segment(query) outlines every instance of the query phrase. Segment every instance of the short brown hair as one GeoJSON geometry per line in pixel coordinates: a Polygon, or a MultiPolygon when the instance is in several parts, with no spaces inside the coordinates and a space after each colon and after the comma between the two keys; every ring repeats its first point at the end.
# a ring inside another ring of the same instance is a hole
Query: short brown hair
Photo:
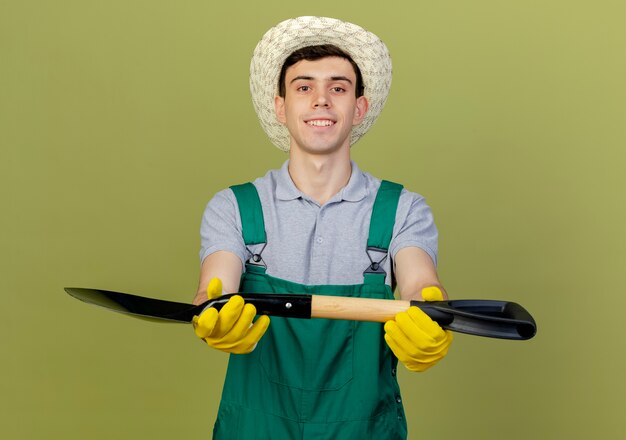
{"type": "Polygon", "coordinates": [[[304,60],[313,61],[328,57],[338,57],[343,58],[349,61],[353,67],[356,75],[356,80],[355,93],[357,98],[364,95],[364,88],[362,76],[359,67],[351,57],[345,51],[334,45],[326,44],[324,45],[317,45],[304,47],[293,52],[285,61],[281,69],[278,86],[279,96],[284,98],[286,93],[285,78],[287,69],[298,62],[304,60]]]}

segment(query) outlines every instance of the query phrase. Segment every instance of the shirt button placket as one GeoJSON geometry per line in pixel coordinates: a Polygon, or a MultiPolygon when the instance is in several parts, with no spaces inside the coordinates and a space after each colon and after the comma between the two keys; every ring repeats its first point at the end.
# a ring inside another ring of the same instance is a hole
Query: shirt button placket
{"type": "Polygon", "coordinates": [[[319,211],[318,213],[317,220],[316,235],[315,242],[319,245],[323,244],[324,240],[324,239],[320,233],[323,229],[323,221],[325,210],[325,206],[322,206],[319,211]]]}

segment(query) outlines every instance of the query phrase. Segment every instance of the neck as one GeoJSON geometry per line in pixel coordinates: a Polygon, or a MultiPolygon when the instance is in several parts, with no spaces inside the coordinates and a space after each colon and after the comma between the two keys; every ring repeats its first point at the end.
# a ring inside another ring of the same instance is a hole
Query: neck
{"type": "Polygon", "coordinates": [[[335,155],[313,155],[298,153],[294,151],[290,152],[289,173],[294,183],[299,190],[310,197],[322,206],[325,203],[347,185],[352,171],[349,150],[344,150],[335,155]]]}

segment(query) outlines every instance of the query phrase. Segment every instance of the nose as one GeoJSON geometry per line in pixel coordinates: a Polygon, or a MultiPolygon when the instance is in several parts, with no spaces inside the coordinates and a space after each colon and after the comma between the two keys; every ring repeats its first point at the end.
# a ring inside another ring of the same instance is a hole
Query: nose
{"type": "Polygon", "coordinates": [[[330,101],[326,91],[318,91],[315,96],[313,101],[313,105],[315,109],[321,107],[326,108],[330,107],[330,101]]]}

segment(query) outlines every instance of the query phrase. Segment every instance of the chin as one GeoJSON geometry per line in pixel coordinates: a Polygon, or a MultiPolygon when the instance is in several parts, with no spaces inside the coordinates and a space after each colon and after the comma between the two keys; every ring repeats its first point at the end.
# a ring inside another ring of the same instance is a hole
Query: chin
{"type": "Polygon", "coordinates": [[[316,154],[318,155],[331,154],[341,150],[342,146],[340,145],[330,145],[327,144],[323,145],[306,145],[297,147],[302,151],[309,154],[316,154]]]}
{"type": "Polygon", "coordinates": [[[295,143],[296,148],[304,152],[312,154],[330,154],[338,151],[344,148],[349,148],[349,142],[339,142],[331,140],[326,141],[317,139],[313,142],[309,142],[295,143]]]}

